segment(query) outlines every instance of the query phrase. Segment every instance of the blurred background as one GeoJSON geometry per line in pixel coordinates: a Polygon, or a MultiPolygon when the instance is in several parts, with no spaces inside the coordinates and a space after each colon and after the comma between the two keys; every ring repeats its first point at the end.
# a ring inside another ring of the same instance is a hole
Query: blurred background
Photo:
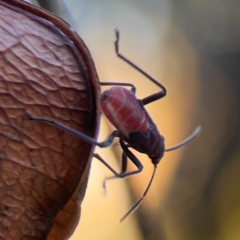
{"type": "MultiPolygon", "coordinates": [[[[47,7],[71,24],[83,39],[91,52],[101,81],[132,82],[137,88],[137,97],[141,99],[159,90],[147,79],[116,57],[113,46],[115,38],[114,29],[118,28],[121,34],[120,45],[120,52],[146,71],[167,87],[168,91],[167,97],[146,107],[148,111],[158,126],[161,133],[165,138],[167,147],[177,144],[190,134],[198,124],[202,126],[202,132],[199,138],[187,146],[173,152],[166,153],[159,165],[157,175],[148,195],[139,209],[120,224],[119,220],[142,194],[148,184],[153,168],[149,159],[141,154],[135,153],[145,166],[143,173],[124,180],[109,181],[107,186],[108,194],[104,195],[102,184],[105,177],[111,176],[111,172],[95,159],[93,159],[87,192],[82,207],[81,220],[71,240],[83,239],[94,240],[123,240],[240,240],[240,167],[239,136],[240,56],[240,2],[236,0],[213,0],[209,1],[195,0],[120,0],[94,0],[42,1],[31,1],[47,7]]],[[[115,143],[111,148],[95,150],[118,170],[121,150],[115,143]]],[[[102,118],[99,140],[104,140],[113,128],[102,118]]]]}

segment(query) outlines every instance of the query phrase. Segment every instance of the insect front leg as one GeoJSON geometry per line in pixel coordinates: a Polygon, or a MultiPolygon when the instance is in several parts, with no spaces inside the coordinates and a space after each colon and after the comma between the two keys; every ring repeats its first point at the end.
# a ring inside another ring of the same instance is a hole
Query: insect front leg
{"type": "Polygon", "coordinates": [[[120,173],[116,173],[116,171],[112,171],[114,174],[114,176],[106,178],[104,181],[104,188],[106,188],[106,181],[110,180],[111,179],[120,178],[124,178],[142,172],[143,168],[143,166],[139,159],[129,150],[127,145],[121,140],[120,139],[120,144],[123,150],[122,160],[122,164],[121,171],[120,173]],[[138,169],[130,172],[126,172],[127,170],[127,159],[129,158],[137,168],[138,169]]]}
{"type": "Polygon", "coordinates": [[[30,120],[39,121],[54,125],[56,127],[70,133],[87,142],[98,146],[102,148],[107,147],[111,145],[115,137],[119,137],[118,131],[117,130],[113,131],[105,141],[101,142],[97,142],[95,139],[88,136],[69,127],[57,121],[41,117],[37,117],[29,115],[30,120]]]}
{"type": "MultiPolygon", "coordinates": [[[[118,178],[118,176],[124,173],[126,173],[127,165],[127,158],[125,154],[123,152],[122,157],[122,162],[121,171],[120,173],[116,173],[118,172],[112,168],[98,153],[94,153],[93,156],[94,157],[97,159],[109,169],[114,175],[114,177],[109,177],[112,178],[118,178]]],[[[103,187],[106,195],[106,178],[103,183],[103,187]]],[[[109,179],[108,177],[107,179],[109,179]]]]}
{"type": "Polygon", "coordinates": [[[151,95],[141,100],[144,105],[146,105],[150,103],[160,99],[166,96],[167,92],[166,88],[160,83],[147,73],[135,64],[120,53],[119,52],[119,44],[120,34],[118,30],[115,30],[116,35],[115,46],[115,51],[118,57],[127,63],[135,69],[142,74],[152,82],[162,89],[163,90],[159,92],[151,95]]]}

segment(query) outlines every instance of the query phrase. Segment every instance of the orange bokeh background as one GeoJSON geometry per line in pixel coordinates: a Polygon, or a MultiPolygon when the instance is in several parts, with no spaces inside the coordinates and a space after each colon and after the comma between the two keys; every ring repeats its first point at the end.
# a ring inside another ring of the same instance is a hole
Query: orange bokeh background
{"type": "MultiPolygon", "coordinates": [[[[124,180],[108,181],[108,193],[105,197],[102,185],[104,178],[110,176],[111,172],[95,159],[93,159],[86,196],[83,202],[81,220],[71,239],[106,240],[118,239],[135,240],[206,240],[240,240],[239,224],[240,218],[240,197],[239,184],[240,180],[239,147],[239,98],[240,92],[239,77],[240,61],[239,50],[240,30],[239,3],[235,1],[197,1],[181,0],[177,1],[131,0],[125,1],[70,0],[65,2],[71,15],[72,25],[84,40],[92,55],[101,81],[132,82],[137,88],[137,98],[142,98],[158,91],[154,84],[116,57],[113,45],[115,38],[114,29],[118,28],[121,34],[120,52],[146,71],[167,87],[168,93],[167,97],[146,107],[165,139],[167,147],[177,144],[190,134],[197,125],[202,125],[202,132],[199,138],[187,146],[166,155],[159,164],[157,175],[147,197],[137,211],[120,224],[119,220],[144,191],[152,173],[151,161],[144,155],[134,152],[145,166],[143,173],[124,180]]],[[[118,170],[120,157],[121,150],[117,144],[105,149],[95,149],[99,154],[118,170]]],[[[104,140],[113,128],[103,117],[100,129],[99,140],[104,140]]]]}

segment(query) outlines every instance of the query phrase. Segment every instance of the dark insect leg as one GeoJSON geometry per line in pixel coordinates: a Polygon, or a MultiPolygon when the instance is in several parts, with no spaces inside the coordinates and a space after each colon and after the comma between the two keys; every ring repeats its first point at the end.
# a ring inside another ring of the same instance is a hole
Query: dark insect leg
{"type": "Polygon", "coordinates": [[[115,172],[117,171],[113,169],[99,154],[95,153],[94,152],[93,157],[97,158],[100,162],[104,164],[114,175],[115,176],[105,179],[103,185],[105,191],[106,193],[106,180],[112,178],[110,179],[115,178],[119,178],[118,176],[122,174],[126,173],[127,167],[127,157],[123,151],[122,157],[122,161],[121,172],[119,173],[115,172]]]}
{"type": "Polygon", "coordinates": [[[143,70],[136,65],[131,61],[129,60],[121,54],[119,52],[119,39],[120,39],[119,35],[120,35],[118,30],[115,30],[116,36],[115,45],[115,49],[117,56],[127,63],[142,74],[151,81],[155,84],[162,89],[162,91],[151,95],[141,100],[144,105],[145,105],[160,99],[166,96],[167,92],[166,88],[160,83],[157,81],[143,70]]]}
{"type": "Polygon", "coordinates": [[[119,137],[118,135],[118,131],[116,130],[112,132],[106,140],[102,142],[98,142],[94,139],[86,135],[71,128],[67,126],[60,123],[60,122],[45,118],[41,117],[29,116],[30,120],[41,121],[50,124],[54,125],[54,126],[59,128],[70,133],[87,142],[98,146],[102,148],[107,147],[112,143],[115,137],[119,137]]]}
{"type": "Polygon", "coordinates": [[[118,178],[124,178],[142,172],[143,168],[143,166],[142,164],[137,158],[128,148],[122,140],[120,138],[120,144],[123,150],[122,161],[122,168],[120,173],[119,174],[115,172],[113,172],[114,174],[114,176],[106,178],[104,182],[104,186],[106,185],[106,181],[111,179],[118,178]],[[126,172],[127,168],[127,158],[129,158],[137,168],[137,170],[129,172],[126,172]]]}
{"type": "Polygon", "coordinates": [[[110,86],[108,85],[113,86],[126,86],[131,87],[131,90],[134,94],[135,96],[136,92],[136,88],[133,84],[129,83],[125,83],[111,82],[100,82],[100,85],[105,86],[110,86]]]}
{"type": "Polygon", "coordinates": [[[121,171],[120,173],[116,173],[115,171],[114,176],[106,178],[104,181],[103,186],[106,192],[106,181],[112,179],[117,178],[121,178],[122,175],[123,177],[126,173],[127,169],[127,157],[125,153],[123,151],[122,156],[122,160],[121,171]]]}
{"type": "Polygon", "coordinates": [[[188,136],[185,140],[174,146],[170,148],[165,149],[165,152],[167,152],[175,150],[182,147],[183,146],[190,143],[191,142],[196,138],[198,137],[201,131],[201,126],[197,126],[197,127],[192,134],[188,136]]]}
{"type": "Polygon", "coordinates": [[[105,160],[97,153],[93,153],[93,157],[95,157],[97,159],[107,167],[114,175],[118,175],[118,174],[105,160]]]}

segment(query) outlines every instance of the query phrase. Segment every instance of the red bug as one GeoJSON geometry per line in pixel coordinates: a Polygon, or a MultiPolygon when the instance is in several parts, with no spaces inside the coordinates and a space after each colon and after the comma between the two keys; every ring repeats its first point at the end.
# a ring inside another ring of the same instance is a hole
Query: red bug
{"type": "Polygon", "coordinates": [[[141,100],[139,100],[135,97],[136,89],[132,83],[101,82],[101,86],[114,85],[115,86],[101,94],[101,107],[103,112],[108,119],[117,129],[111,133],[106,141],[102,142],[98,142],[94,139],[80,132],[78,132],[56,121],[40,117],[30,116],[31,120],[43,121],[52,124],[57,127],[69,132],[86,141],[102,148],[107,147],[111,145],[115,137],[119,138],[120,145],[123,151],[122,158],[122,165],[121,172],[117,173],[108,163],[97,154],[92,155],[99,160],[114,173],[113,177],[106,178],[104,182],[104,189],[105,187],[106,180],[114,178],[122,178],[142,172],[143,166],[141,162],[128,148],[132,148],[147,155],[151,159],[154,169],[150,180],[147,187],[142,196],[129,210],[121,219],[120,221],[122,221],[134,211],[136,210],[147,194],[155,175],[157,167],[165,152],[177,149],[190,142],[199,135],[201,129],[200,125],[196,128],[192,135],[179,144],[171,148],[165,149],[164,138],[159,132],[155,124],[144,107],[146,105],[162,98],[167,94],[166,88],[160,83],[154,79],[144,71],[119,53],[119,33],[117,29],[116,32],[115,49],[117,56],[134,68],[159,87],[161,88],[161,91],[151,95],[141,100]],[[127,163],[128,157],[138,169],[127,173],[127,163]],[[130,91],[122,86],[132,87],[130,91]]]}

